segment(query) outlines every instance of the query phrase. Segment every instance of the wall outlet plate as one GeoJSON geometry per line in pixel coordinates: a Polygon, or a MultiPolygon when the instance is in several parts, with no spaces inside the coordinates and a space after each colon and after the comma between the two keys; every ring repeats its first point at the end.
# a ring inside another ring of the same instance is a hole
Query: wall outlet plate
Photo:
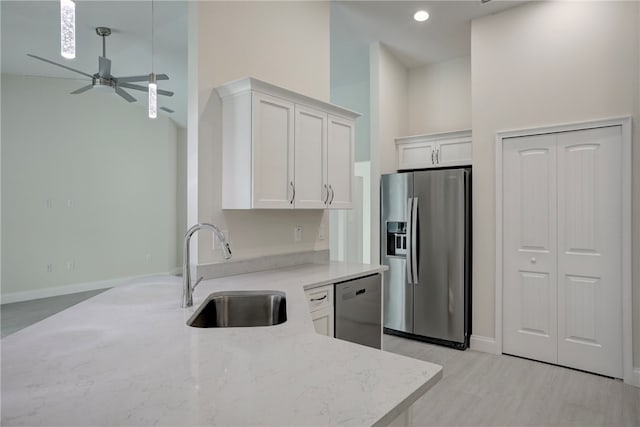
{"type": "Polygon", "coordinates": [[[303,227],[301,226],[296,226],[294,229],[294,242],[300,242],[302,241],[302,237],[303,227]]]}

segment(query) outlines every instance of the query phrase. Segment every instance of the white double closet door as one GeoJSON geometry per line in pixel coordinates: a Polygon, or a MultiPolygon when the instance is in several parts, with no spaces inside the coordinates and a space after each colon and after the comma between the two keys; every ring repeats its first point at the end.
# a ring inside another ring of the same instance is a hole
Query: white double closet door
{"type": "Polygon", "coordinates": [[[622,132],[621,125],[592,129],[504,139],[503,151],[503,352],[619,378],[623,377],[622,358],[622,132]]]}

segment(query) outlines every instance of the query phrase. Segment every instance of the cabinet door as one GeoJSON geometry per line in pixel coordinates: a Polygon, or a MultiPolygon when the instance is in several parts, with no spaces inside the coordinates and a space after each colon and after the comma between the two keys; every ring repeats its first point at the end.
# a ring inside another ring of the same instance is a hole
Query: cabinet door
{"type": "Polygon", "coordinates": [[[328,124],[327,165],[328,166],[327,181],[329,188],[329,192],[328,207],[335,209],[350,209],[352,206],[352,181],[354,173],[354,122],[336,116],[328,115],[328,124]]]}
{"type": "Polygon", "coordinates": [[[294,204],[295,208],[307,208],[324,209],[327,198],[326,176],[327,172],[326,161],[327,127],[327,113],[303,106],[295,105],[295,197],[294,204]]]}
{"type": "Polygon", "coordinates": [[[311,313],[312,319],[314,325],[315,331],[319,334],[332,337],[334,336],[334,326],[333,311],[333,307],[315,311],[311,313]]]}
{"type": "Polygon", "coordinates": [[[438,167],[469,165],[472,163],[472,147],[471,140],[467,139],[451,139],[453,140],[442,141],[437,144],[435,158],[438,167]]]}
{"type": "Polygon", "coordinates": [[[259,93],[254,91],[252,99],[253,169],[253,208],[273,208],[280,209],[293,207],[294,175],[294,104],[282,99],[259,93]]]}
{"type": "Polygon", "coordinates": [[[415,142],[398,144],[396,148],[397,164],[397,170],[406,170],[428,168],[436,167],[435,160],[435,150],[436,144],[433,142],[415,142]]]}

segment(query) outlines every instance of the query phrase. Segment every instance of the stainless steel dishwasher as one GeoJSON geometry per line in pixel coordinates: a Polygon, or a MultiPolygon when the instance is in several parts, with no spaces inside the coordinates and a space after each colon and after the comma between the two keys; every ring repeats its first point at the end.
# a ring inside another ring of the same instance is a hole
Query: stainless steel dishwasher
{"type": "Polygon", "coordinates": [[[382,331],[381,326],[381,274],[376,274],[335,284],[335,337],[341,339],[379,349],[381,348],[382,331]]]}

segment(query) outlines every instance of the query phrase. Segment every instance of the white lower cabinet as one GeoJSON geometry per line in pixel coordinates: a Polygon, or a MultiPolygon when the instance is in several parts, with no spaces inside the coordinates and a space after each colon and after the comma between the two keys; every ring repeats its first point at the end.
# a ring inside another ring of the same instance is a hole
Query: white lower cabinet
{"type": "Polygon", "coordinates": [[[334,336],[334,295],[333,284],[312,289],[305,291],[315,329],[317,333],[332,337],[334,336]]]}

